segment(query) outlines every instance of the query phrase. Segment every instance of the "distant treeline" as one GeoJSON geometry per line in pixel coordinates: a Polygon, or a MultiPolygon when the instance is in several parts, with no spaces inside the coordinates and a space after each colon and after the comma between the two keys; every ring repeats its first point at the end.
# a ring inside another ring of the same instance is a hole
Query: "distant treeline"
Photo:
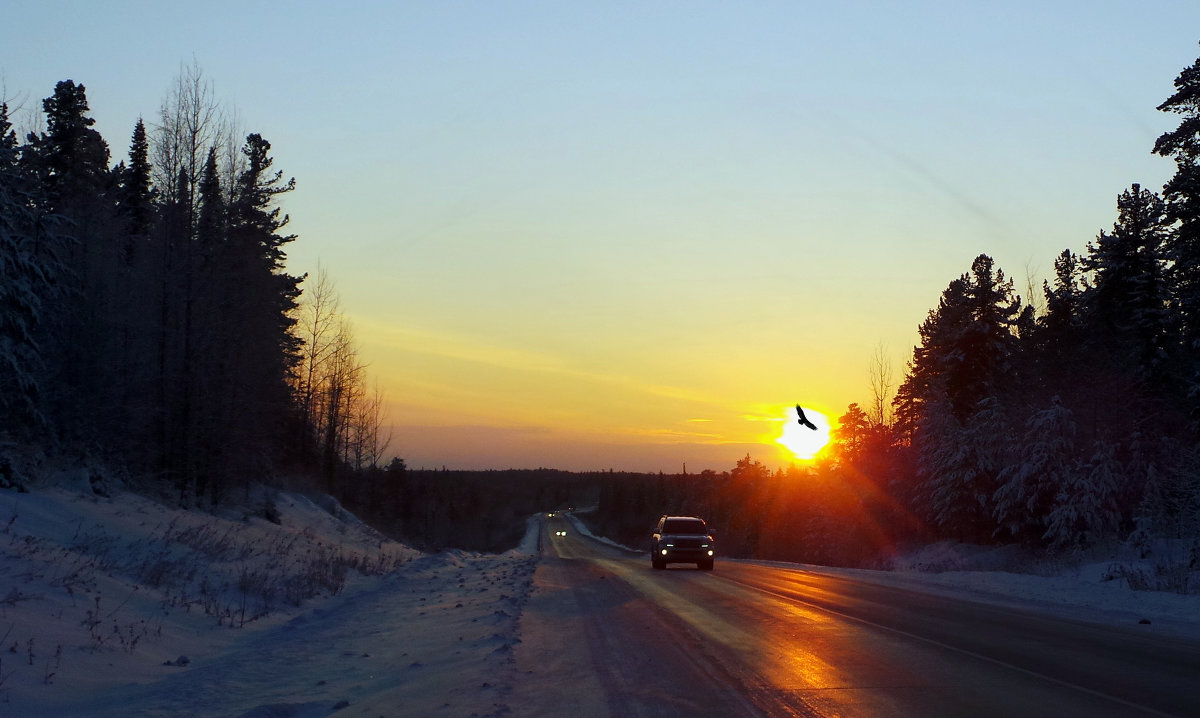
{"type": "Polygon", "coordinates": [[[528,517],[541,512],[572,507],[595,506],[602,474],[569,472],[550,469],[469,471],[459,470],[410,470],[397,458],[385,468],[358,471],[342,482],[342,500],[350,510],[379,528],[413,546],[428,550],[451,548],[486,551],[502,551],[515,547],[522,538],[528,517]]]}
{"type": "Polygon", "coordinates": [[[812,467],[792,467],[774,470],[746,455],[729,471],[683,475],[601,475],[598,510],[582,518],[594,532],[608,536],[631,548],[648,550],[651,529],[662,514],[700,516],[715,530],[719,554],[723,556],[846,566],[877,565],[882,557],[891,555],[895,542],[927,539],[920,526],[886,495],[868,481],[830,463],[812,467]]]}

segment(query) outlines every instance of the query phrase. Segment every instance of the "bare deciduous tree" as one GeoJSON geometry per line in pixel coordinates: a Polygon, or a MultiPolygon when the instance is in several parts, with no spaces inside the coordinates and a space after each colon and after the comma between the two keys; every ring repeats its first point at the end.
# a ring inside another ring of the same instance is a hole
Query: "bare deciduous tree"
{"type": "Polygon", "coordinates": [[[382,428],[385,415],[385,397],[377,382],[372,392],[362,392],[355,407],[350,428],[348,463],[358,470],[366,468],[377,468],[391,441],[390,431],[385,433],[382,428]]]}
{"type": "Polygon", "coordinates": [[[307,288],[299,308],[296,327],[297,335],[306,343],[302,363],[295,377],[294,392],[298,402],[304,429],[300,447],[301,452],[306,454],[311,450],[308,427],[315,427],[318,419],[318,392],[322,391],[326,368],[332,354],[340,320],[340,301],[326,270],[318,263],[315,282],[307,288]]]}
{"type": "Polygon", "coordinates": [[[1036,316],[1042,316],[1045,312],[1045,308],[1044,293],[1040,290],[1040,285],[1037,281],[1038,268],[1032,264],[1032,260],[1025,262],[1025,272],[1026,296],[1024,297],[1026,304],[1032,306],[1036,316]]]}
{"type": "Polygon", "coordinates": [[[319,453],[322,475],[329,489],[333,490],[339,465],[359,470],[378,466],[391,439],[382,430],[385,400],[377,384],[373,391],[368,391],[366,383],[366,366],[360,361],[351,325],[341,311],[337,292],[324,267],[318,267],[315,283],[306,292],[298,311],[296,330],[305,343],[300,369],[295,376],[293,389],[304,421],[306,436],[302,438],[302,451],[319,453]]]}
{"type": "Polygon", "coordinates": [[[877,343],[869,363],[868,375],[872,393],[872,400],[869,419],[877,425],[890,425],[891,419],[891,401],[895,388],[895,384],[892,364],[886,347],[882,341],[877,343]]]}
{"type": "Polygon", "coordinates": [[[154,129],[153,159],[155,184],[167,196],[186,196],[191,207],[196,205],[196,190],[209,149],[216,147],[224,156],[220,159],[228,166],[236,158],[238,143],[232,132],[232,126],[215,98],[212,82],[206,78],[197,63],[182,67],[174,88],[170,92],[160,108],[158,125],[154,129]],[[181,177],[189,186],[180,187],[181,177]]]}

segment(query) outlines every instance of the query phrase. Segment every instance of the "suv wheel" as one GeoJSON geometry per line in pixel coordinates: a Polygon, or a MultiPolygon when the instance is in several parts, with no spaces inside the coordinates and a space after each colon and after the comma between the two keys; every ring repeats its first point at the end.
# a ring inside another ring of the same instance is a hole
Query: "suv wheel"
{"type": "Polygon", "coordinates": [[[698,569],[708,571],[712,571],[714,567],[714,563],[711,559],[707,561],[698,562],[697,565],[698,569]]]}

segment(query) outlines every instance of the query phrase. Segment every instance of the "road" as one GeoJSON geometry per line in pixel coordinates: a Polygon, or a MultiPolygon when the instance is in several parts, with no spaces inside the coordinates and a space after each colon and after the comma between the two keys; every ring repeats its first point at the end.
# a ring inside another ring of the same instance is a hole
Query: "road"
{"type": "Polygon", "coordinates": [[[534,589],[521,620],[522,643],[515,653],[513,715],[608,716],[972,716],[1200,716],[1200,643],[1124,628],[1078,622],[1035,612],[958,600],[787,567],[719,560],[711,574],[685,564],[654,572],[646,555],[626,552],[579,535],[564,518],[544,519],[541,559],[534,576],[534,589]]]}

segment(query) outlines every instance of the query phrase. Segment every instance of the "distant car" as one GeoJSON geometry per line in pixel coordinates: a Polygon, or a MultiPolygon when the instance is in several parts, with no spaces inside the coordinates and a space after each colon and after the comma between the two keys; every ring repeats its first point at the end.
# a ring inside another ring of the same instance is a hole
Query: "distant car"
{"type": "Polygon", "coordinates": [[[555,532],[556,537],[557,536],[566,536],[567,534],[568,533],[564,530],[559,530],[555,532]]]}
{"type": "Polygon", "coordinates": [[[715,549],[714,533],[701,518],[678,516],[662,516],[654,529],[651,540],[651,560],[653,569],[663,569],[670,563],[695,563],[700,570],[712,570],[714,565],[715,549]]]}

